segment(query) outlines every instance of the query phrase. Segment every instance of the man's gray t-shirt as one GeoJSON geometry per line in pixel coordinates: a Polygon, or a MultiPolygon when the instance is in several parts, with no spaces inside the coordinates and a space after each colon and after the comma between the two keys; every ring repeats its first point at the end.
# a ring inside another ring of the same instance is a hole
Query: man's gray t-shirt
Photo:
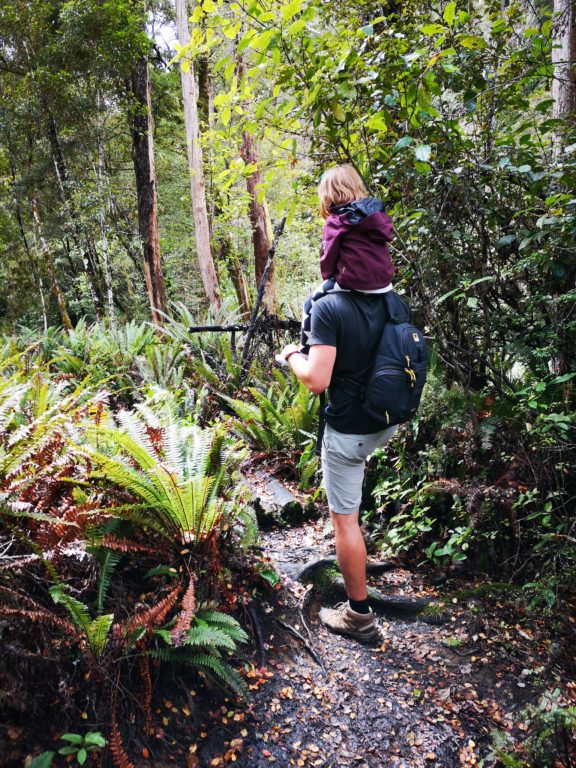
{"type": "Polygon", "coordinates": [[[338,292],[328,294],[317,301],[311,309],[311,332],[308,344],[335,346],[337,351],[333,374],[329,389],[329,404],[325,410],[326,422],[337,431],[347,434],[371,434],[382,430],[382,425],[377,423],[362,410],[360,392],[370,373],[384,325],[388,318],[388,311],[383,295],[338,292]]]}

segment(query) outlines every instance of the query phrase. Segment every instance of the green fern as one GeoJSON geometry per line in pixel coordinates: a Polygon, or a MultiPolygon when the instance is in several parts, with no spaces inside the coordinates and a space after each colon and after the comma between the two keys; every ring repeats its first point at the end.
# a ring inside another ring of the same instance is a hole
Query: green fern
{"type": "Polygon", "coordinates": [[[234,430],[246,443],[259,450],[284,452],[305,450],[306,458],[297,466],[304,484],[308,481],[316,469],[316,460],[308,450],[313,439],[311,435],[316,432],[319,402],[300,381],[288,381],[280,371],[274,371],[274,383],[265,392],[255,387],[248,388],[253,402],[247,402],[221,393],[220,397],[237,416],[230,421],[234,430]]]}
{"type": "Polygon", "coordinates": [[[97,587],[96,602],[96,610],[100,615],[103,610],[105,599],[109,589],[113,573],[122,557],[122,553],[108,549],[104,549],[99,554],[100,573],[97,587]]]}
{"type": "Polygon", "coordinates": [[[236,643],[225,630],[217,627],[213,627],[197,623],[195,626],[188,630],[182,644],[188,646],[201,646],[214,647],[214,649],[226,649],[234,652],[236,647],[236,643]]]}
{"type": "Polygon", "coordinates": [[[235,651],[238,644],[248,642],[248,635],[234,618],[227,614],[208,608],[200,611],[194,618],[194,624],[186,633],[182,644],[179,648],[172,647],[171,633],[166,629],[155,630],[155,634],[167,643],[168,647],[155,648],[149,652],[152,657],[169,663],[180,663],[199,668],[223,682],[241,696],[247,696],[247,688],[241,677],[222,658],[222,653],[230,653],[235,651]]]}
{"type": "Polygon", "coordinates": [[[213,610],[208,610],[197,613],[196,618],[196,622],[204,622],[209,625],[219,628],[226,632],[231,638],[237,642],[244,643],[248,642],[249,638],[246,632],[242,629],[237,620],[228,614],[213,610]]]}
{"type": "Polygon", "coordinates": [[[55,603],[63,605],[67,610],[73,622],[84,634],[93,655],[97,659],[101,656],[106,646],[114,618],[114,614],[100,615],[92,621],[88,608],[85,604],[68,594],[61,585],[54,585],[48,590],[55,603]]]}
{"type": "Polygon", "coordinates": [[[196,426],[182,425],[169,420],[161,429],[155,424],[148,424],[146,410],[139,412],[120,412],[118,419],[123,429],[106,428],[89,430],[87,434],[92,446],[85,453],[94,467],[91,477],[118,488],[127,490],[144,504],[134,509],[114,508],[110,510],[111,514],[121,516],[159,533],[168,540],[188,543],[206,537],[224,520],[231,520],[236,512],[236,499],[240,489],[231,488],[230,477],[242,456],[226,440],[225,434],[219,429],[204,430],[196,426]],[[150,427],[155,429],[156,439],[153,444],[149,434],[150,427]]]}
{"type": "Polygon", "coordinates": [[[165,575],[173,578],[177,578],[178,574],[176,570],[172,567],[165,565],[161,565],[153,568],[147,571],[144,575],[144,579],[150,579],[161,575],[165,575]]]}
{"type": "Polygon", "coordinates": [[[225,685],[233,690],[238,695],[245,699],[249,698],[249,692],[245,682],[237,672],[222,660],[210,654],[196,654],[193,659],[192,664],[193,666],[211,674],[215,678],[221,680],[225,685]]]}

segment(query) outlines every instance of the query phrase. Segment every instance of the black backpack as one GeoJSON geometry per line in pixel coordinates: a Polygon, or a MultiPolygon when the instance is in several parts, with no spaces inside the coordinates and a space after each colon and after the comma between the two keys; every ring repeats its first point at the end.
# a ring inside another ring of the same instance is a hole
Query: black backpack
{"type": "Polygon", "coordinates": [[[426,378],[428,359],[428,352],[423,333],[413,326],[411,312],[405,301],[395,292],[391,291],[382,295],[387,304],[389,319],[385,325],[378,345],[374,362],[368,379],[361,392],[363,410],[383,427],[395,425],[409,420],[414,416],[419,405],[426,378]]]}

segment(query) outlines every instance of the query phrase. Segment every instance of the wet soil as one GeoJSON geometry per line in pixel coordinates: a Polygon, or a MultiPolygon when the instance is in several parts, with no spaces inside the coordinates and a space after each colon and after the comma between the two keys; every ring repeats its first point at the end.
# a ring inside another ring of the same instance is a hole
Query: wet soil
{"type": "Polygon", "coordinates": [[[450,582],[440,590],[428,584],[424,575],[401,567],[368,580],[384,593],[433,598],[443,623],[430,623],[434,615],[401,620],[380,614],[382,642],[372,648],[327,632],[317,619],[319,605],[307,587],[292,579],[305,563],[334,554],[331,532],[322,520],[288,530],[263,535],[266,553],[283,580],[275,595],[259,604],[265,667],[253,667],[248,674],[253,697],[249,707],[229,701],[209,712],[196,740],[189,747],[187,767],[233,765],[249,768],[268,766],[356,766],[366,768],[450,767],[497,763],[489,758],[492,731],[505,731],[518,745],[525,739],[529,726],[518,716],[525,704],[539,700],[542,690],[558,686],[576,696],[576,684],[567,680],[556,661],[546,622],[494,592],[463,580],[450,582]]]}

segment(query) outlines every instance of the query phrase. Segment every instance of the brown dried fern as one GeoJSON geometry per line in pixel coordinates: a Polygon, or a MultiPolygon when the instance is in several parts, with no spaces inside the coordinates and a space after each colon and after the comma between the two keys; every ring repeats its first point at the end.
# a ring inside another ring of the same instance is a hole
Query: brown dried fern
{"type": "Polygon", "coordinates": [[[159,548],[153,548],[147,545],[138,543],[129,539],[121,539],[111,535],[106,535],[102,540],[102,546],[103,546],[109,549],[120,551],[125,553],[132,552],[144,552],[152,554],[157,554],[159,548]]]}
{"type": "Polygon", "coordinates": [[[112,711],[111,731],[109,744],[115,768],[134,768],[134,767],[129,758],[124,746],[121,733],[117,723],[115,703],[113,704],[112,711]]]}
{"type": "Polygon", "coordinates": [[[140,674],[143,684],[143,700],[142,705],[144,713],[145,721],[144,725],[146,733],[152,733],[152,683],[150,671],[150,661],[148,656],[144,655],[144,650],[138,660],[140,674]]]}
{"type": "Polygon", "coordinates": [[[163,622],[167,615],[174,605],[181,590],[180,585],[177,585],[167,596],[154,606],[134,616],[127,623],[114,625],[113,632],[116,637],[130,634],[143,627],[147,632],[163,622]]]}
{"type": "Polygon", "coordinates": [[[50,613],[43,611],[34,611],[15,608],[0,607],[0,616],[13,616],[19,618],[24,618],[34,623],[40,623],[59,627],[69,633],[76,634],[76,629],[73,624],[50,613]]]}
{"type": "Polygon", "coordinates": [[[189,629],[194,616],[196,605],[196,598],[195,591],[194,576],[191,574],[189,585],[183,598],[180,613],[171,634],[174,645],[179,646],[181,642],[182,635],[189,629]]]}

